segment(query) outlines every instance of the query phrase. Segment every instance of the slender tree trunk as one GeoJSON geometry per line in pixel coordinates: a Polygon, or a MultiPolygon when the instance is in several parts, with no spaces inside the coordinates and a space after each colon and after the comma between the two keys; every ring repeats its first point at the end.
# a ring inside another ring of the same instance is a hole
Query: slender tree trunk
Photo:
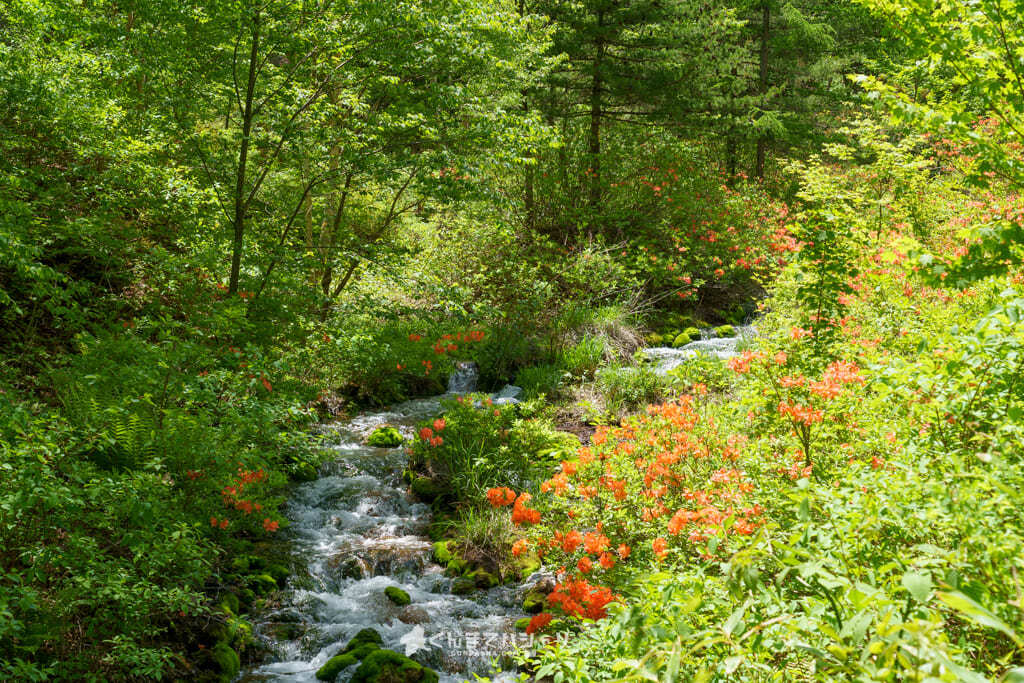
{"type": "MultiPolygon", "coordinates": [[[[770,32],[770,6],[766,0],[762,6],[762,19],[759,64],[759,91],[762,97],[766,96],[768,85],[768,52],[770,32]]],[[[765,166],[768,138],[762,133],[757,142],[755,177],[763,179],[765,166]]]]}
{"type": "Polygon", "coordinates": [[[232,259],[228,293],[232,294],[237,293],[244,242],[245,222],[248,206],[245,200],[245,186],[250,138],[254,116],[253,109],[258,62],[258,56],[260,36],[260,15],[258,9],[252,19],[252,44],[249,58],[247,88],[243,107],[242,138],[240,145],[236,177],[233,228],[233,238],[232,259]]]}
{"type": "Polygon", "coordinates": [[[601,32],[604,25],[604,10],[599,10],[597,14],[598,35],[595,46],[595,53],[593,67],[590,109],[590,128],[588,140],[588,152],[590,167],[590,206],[594,211],[599,207],[601,195],[601,149],[600,130],[602,114],[603,66],[606,48],[604,37],[601,32]]]}

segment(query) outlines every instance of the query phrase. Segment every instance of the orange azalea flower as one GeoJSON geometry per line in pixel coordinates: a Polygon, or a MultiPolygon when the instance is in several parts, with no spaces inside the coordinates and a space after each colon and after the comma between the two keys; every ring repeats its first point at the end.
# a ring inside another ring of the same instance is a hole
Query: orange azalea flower
{"type": "Polygon", "coordinates": [[[549,625],[553,618],[551,614],[542,612],[532,617],[527,627],[526,632],[531,635],[545,628],[549,625]]]}
{"type": "Polygon", "coordinates": [[[578,560],[577,567],[581,573],[585,574],[590,572],[593,568],[593,564],[589,557],[585,556],[578,560]]]}
{"type": "Polygon", "coordinates": [[[517,557],[521,555],[529,550],[529,542],[525,539],[518,539],[513,545],[511,551],[513,555],[517,557]]]}
{"type": "Polygon", "coordinates": [[[667,543],[663,537],[657,537],[652,542],[652,548],[659,561],[667,555],[667,543]]]}
{"type": "Polygon", "coordinates": [[[516,495],[514,491],[507,487],[502,487],[498,488],[492,488],[487,491],[486,495],[489,502],[493,507],[501,507],[513,504],[516,499],[516,495]]]}
{"type": "Polygon", "coordinates": [[[623,560],[627,559],[631,553],[631,547],[625,544],[620,544],[617,550],[619,557],[623,560]]]}
{"type": "Polygon", "coordinates": [[[600,565],[606,570],[610,570],[614,567],[615,563],[614,557],[608,552],[605,552],[600,555],[599,561],[600,565]]]}

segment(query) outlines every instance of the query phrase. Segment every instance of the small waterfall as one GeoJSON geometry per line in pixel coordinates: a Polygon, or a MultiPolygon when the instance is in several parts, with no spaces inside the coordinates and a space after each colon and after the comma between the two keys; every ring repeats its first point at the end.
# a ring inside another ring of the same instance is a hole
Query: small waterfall
{"type": "Polygon", "coordinates": [[[736,326],[736,336],[730,337],[714,337],[709,334],[709,330],[702,330],[700,339],[678,348],[659,347],[643,349],[644,354],[652,361],[656,372],[664,374],[693,358],[699,355],[712,356],[722,360],[726,360],[739,354],[737,348],[741,340],[748,339],[756,335],[756,328],[752,325],[736,326]]]}
{"type": "Polygon", "coordinates": [[[455,367],[455,369],[449,379],[447,390],[449,394],[462,394],[472,392],[476,390],[478,380],[479,372],[477,364],[471,361],[457,361],[455,367]]]}

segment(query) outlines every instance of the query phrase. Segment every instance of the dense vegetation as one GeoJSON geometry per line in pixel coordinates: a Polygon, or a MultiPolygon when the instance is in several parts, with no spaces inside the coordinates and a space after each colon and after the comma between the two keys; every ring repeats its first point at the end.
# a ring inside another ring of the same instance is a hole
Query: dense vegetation
{"type": "Polygon", "coordinates": [[[579,0],[214,0],[12,0],[0,6],[0,680],[228,680],[259,654],[246,615],[284,585],[289,570],[277,557],[289,482],[312,478],[324,457],[313,424],[372,405],[440,393],[457,360],[477,362],[484,391],[515,382],[529,400],[501,410],[479,397],[450,403],[409,451],[414,493],[436,489],[438,527],[462,558],[512,576],[527,558],[559,575],[527,627],[538,647],[517,657],[521,675],[542,680],[1024,680],[1024,159],[1024,16],[1015,2],[579,0]],[[715,326],[723,337],[753,319],[758,331],[729,362],[701,356],[661,376],[639,348],[684,345],[715,326]]]}

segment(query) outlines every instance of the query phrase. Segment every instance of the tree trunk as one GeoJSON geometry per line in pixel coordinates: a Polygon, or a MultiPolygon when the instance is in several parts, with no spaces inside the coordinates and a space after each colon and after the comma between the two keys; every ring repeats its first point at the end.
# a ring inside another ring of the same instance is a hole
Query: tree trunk
{"type": "Polygon", "coordinates": [[[248,79],[245,99],[243,108],[242,137],[239,153],[236,175],[233,230],[234,229],[231,267],[228,294],[237,293],[244,242],[245,222],[248,204],[245,199],[245,186],[250,138],[254,116],[253,109],[256,79],[258,67],[258,55],[260,35],[260,15],[258,9],[252,19],[252,41],[248,69],[248,79]]]}
{"type": "MultiPolygon", "coordinates": [[[[762,5],[762,18],[759,67],[759,91],[763,99],[767,92],[768,80],[768,51],[770,32],[770,7],[767,1],[762,5]]],[[[768,138],[762,133],[757,142],[755,169],[755,177],[763,179],[765,166],[768,138]]]]}
{"type": "Polygon", "coordinates": [[[593,67],[590,109],[590,128],[588,142],[588,148],[590,183],[590,206],[592,210],[597,210],[599,206],[601,197],[601,149],[600,130],[602,114],[603,66],[606,48],[602,31],[604,24],[604,10],[599,10],[597,14],[598,35],[596,41],[593,67]]]}

